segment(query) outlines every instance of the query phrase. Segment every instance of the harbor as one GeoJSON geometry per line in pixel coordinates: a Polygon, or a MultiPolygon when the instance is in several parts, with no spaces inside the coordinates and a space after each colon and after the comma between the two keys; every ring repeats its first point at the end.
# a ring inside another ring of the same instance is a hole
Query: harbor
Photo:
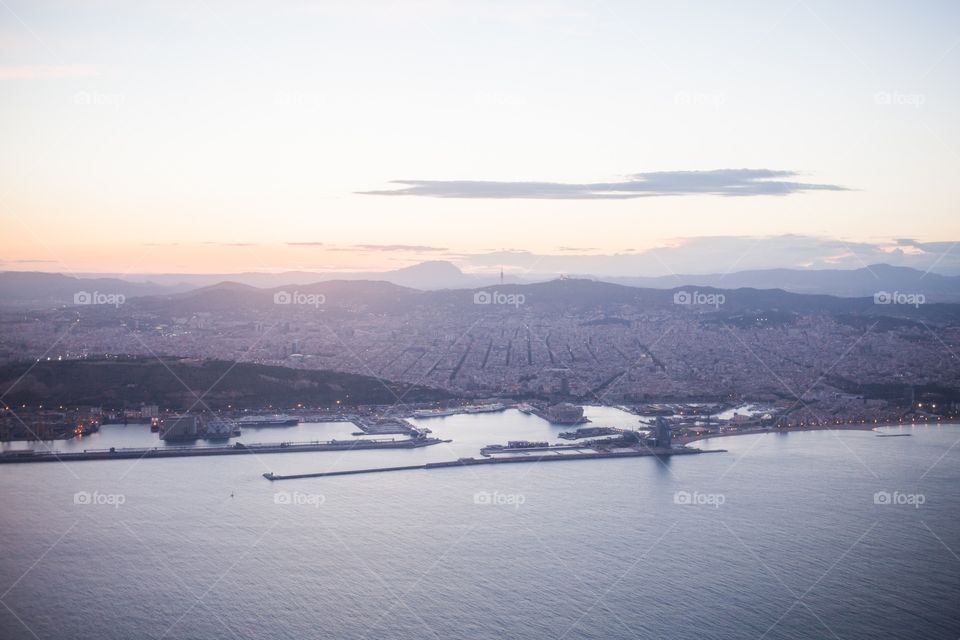
{"type": "MultiPolygon", "coordinates": [[[[471,411],[455,411],[447,416],[403,417],[392,411],[368,409],[341,414],[336,421],[312,422],[312,416],[279,412],[205,420],[169,416],[157,421],[163,432],[156,434],[148,423],[115,424],[107,421],[100,429],[66,440],[0,445],[0,463],[189,457],[306,452],[318,452],[318,461],[324,452],[379,450],[385,455],[364,460],[365,455],[351,455],[351,467],[379,470],[400,465],[455,465],[491,463],[538,460],[600,458],[645,455],[687,455],[683,446],[698,440],[741,435],[827,428],[819,425],[784,427],[721,423],[695,430],[674,417],[639,415],[620,408],[585,406],[583,417],[594,424],[569,426],[551,422],[527,410],[530,406],[502,408],[501,404],[467,405],[471,411]],[[423,451],[412,457],[388,453],[391,449],[423,451]],[[231,427],[244,424],[242,441],[231,427]],[[478,462],[460,463],[474,457],[478,462]],[[491,410],[476,411],[478,405],[491,410]],[[430,447],[445,442],[441,449],[430,447]]],[[[305,457],[270,469],[281,475],[310,471],[324,466],[305,457]]],[[[875,425],[829,425],[835,430],[876,429],[875,425]]],[[[432,407],[429,411],[447,411],[451,407],[432,407]]]]}

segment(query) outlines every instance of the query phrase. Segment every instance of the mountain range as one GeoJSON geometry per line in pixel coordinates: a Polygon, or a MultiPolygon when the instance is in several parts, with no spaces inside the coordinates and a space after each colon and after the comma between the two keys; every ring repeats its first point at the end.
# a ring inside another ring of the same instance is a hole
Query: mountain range
{"type": "MultiPolygon", "coordinates": [[[[112,276],[82,277],[40,272],[0,272],[0,306],[39,307],[72,304],[78,291],[122,294],[125,298],[156,297],[183,300],[177,297],[192,293],[224,297],[230,289],[272,291],[293,288],[313,291],[315,286],[326,284],[315,291],[326,290],[337,282],[353,282],[353,286],[338,286],[341,294],[361,295],[385,284],[414,291],[457,290],[539,283],[556,278],[558,274],[527,274],[523,276],[465,273],[452,263],[444,261],[430,261],[391,271],[381,272],[318,273],[308,272],[218,274],[154,274],[142,276],[112,276]]],[[[698,287],[725,290],[745,289],[778,290],[799,294],[862,298],[880,293],[921,294],[926,302],[960,302],[960,276],[947,276],[906,267],[878,264],[850,270],[831,269],[811,270],[785,269],[750,270],[723,274],[692,274],[654,277],[610,277],[576,276],[582,280],[592,280],[634,288],[673,290],[684,287],[698,287]]]]}

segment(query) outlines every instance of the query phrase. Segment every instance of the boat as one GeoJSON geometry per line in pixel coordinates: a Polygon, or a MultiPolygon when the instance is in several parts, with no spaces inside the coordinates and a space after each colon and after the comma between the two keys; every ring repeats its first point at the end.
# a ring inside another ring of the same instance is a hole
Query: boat
{"type": "Polygon", "coordinates": [[[506,445],[498,444],[487,445],[481,449],[481,455],[487,456],[491,452],[497,453],[530,450],[535,450],[550,449],[549,442],[533,442],[525,440],[517,440],[515,441],[508,441],[506,445]]]}
{"type": "Polygon", "coordinates": [[[541,441],[533,442],[525,440],[518,440],[516,441],[508,441],[507,446],[504,448],[511,449],[543,448],[549,447],[549,442],[541,441]]]}
{"type": "Polygon", "coordinates": [[[219,418],[216,418],[203,421],[202,430],[197,434],[206,439],[228,439],[232,437],[237,437],[241,435],[241,427],[237,423],[219,418]]]}
{"type": "Polygon", "coordinates": [[[494,404],[472,405],[465,406],[461,409],[464,413],[471,414],[495,412],[502,411],[507,408],[505,404],[501,403],[492,403],[494,404]]]}
{"type": "Polygon", "coordinates": [[[418,410],[413,413],[413,418],[424,418],[443,417],[453,415],[457,412],[453,409],[435,409],[433,410],[418,410]]]}
{"type": "Polygon", "coordinates": [[[300,422],[298,418],[282,415],[272,415],[270,416],[245,416],[236,420],[236,423],[242,427],[263,427],[286,426],[297,426],[300,422]]]}

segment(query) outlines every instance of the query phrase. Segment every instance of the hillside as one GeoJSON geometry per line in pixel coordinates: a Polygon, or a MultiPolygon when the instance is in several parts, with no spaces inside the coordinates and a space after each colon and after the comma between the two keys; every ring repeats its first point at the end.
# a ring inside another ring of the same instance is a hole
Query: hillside
{"type": "Polygon", "coordinates": [[[409,402],[436,400],[447,397],[446,393],[425,387],[388,383],[388,388],[375,378],[345,373],[290,368],[213,360],[203,361],[172,358],[131,358],[91,360],[45,361],[37,363],[22,362],[0,366],[0,393],[7,404],[94,405],[117,408],[153,404],[172,409],[204,408],[219,409],[228,407],[292,407],[299,403],[309,407],[334,405],[338,401],[345,405],[364,404],[393,404],[398,396],[409,402]]]}

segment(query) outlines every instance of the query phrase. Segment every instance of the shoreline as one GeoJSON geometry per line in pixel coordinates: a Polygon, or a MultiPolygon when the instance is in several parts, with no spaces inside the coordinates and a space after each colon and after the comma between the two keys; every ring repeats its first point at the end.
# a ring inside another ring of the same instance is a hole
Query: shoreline
{"type": "Polygon", "coordinates": [[[858,425],[824,425],[797,427],[790,427],[763,429],[747,431],[715,433],[686,437],[674,437],[672,441],[682,444],[688,444],[694,442],[716,438],[736,436],[757,435],[795,432],[818,431],[876,431],[881,428],[897,427],[942,425],[957,424],[953,422],[921,422],[908,424],[898,423],[889,423],[868,425],[864,424],[858,425]]]}

